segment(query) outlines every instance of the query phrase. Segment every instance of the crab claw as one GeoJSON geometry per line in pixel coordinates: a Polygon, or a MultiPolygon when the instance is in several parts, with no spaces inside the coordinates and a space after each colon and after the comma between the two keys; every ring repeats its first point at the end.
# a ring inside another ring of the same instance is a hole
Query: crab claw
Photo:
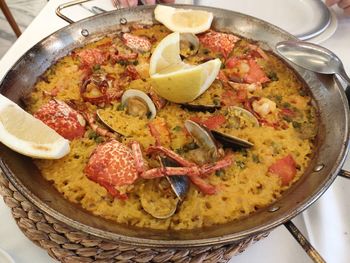
{"type": "Polygon", "coordinates": [[[156,153],[162,153],[168,157],[182,165],[184,167],[166,167],[156,168],[146,171],[142,176],[143,178],[148,179],[165,176],[171,176],[180,174],[188,176],[192,183],[198,187],[203,193],[211,195],[216,193],[216,189],[215,186],[209,184],[204,181],[201,177],[205,176],[217,170],[219,170],[232,165],[233,158],[231,153],[227,154],[224,158],[214,163],[206,164],[202,166],[198,166],[194,163],[188,161],[174,152],[164,147],[160,146],[152,146],[147,149],[147,154],[156,153]]]}

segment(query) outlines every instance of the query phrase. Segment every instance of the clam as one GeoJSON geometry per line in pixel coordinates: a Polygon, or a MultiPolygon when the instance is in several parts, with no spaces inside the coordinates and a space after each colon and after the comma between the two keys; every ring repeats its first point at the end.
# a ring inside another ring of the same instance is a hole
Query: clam
{"type": "Polygon", "coordinates": [[[150,119],[151,119],[155,118],[156,114],[156,108],[153,102],[149,96],[145,93],[142,91],[134,89],[130,89],[125,91],[121,99],[121,102],[122,106],[126,108],[126,112],[131,115],[133,116],[140,117],[146,117],[150,119]]]}
{"type": "MultiPolygon", "coordinates": [[[[123,93],[121,100],[121,106],[126,109],[127,114],[137,117],[153,119],[156,115],[156,108],[153,102],[147,94],[139,90],[129,89],[123,93]]],[[[123,135],[118,131],[113,128],[101,115],[99,110],[97,110],[96,114],[99,120],[107,127],[111,130],[121,135],[123,135]]]]}
{"type": "Polygon", "coordinates": [[[257,118],[250,112],[240,107],[235,106],[231,106],[226,109],[226,114],[224,115],[228,116],[228,120],[229,122],[230,128],[239,129],[245,128],[248,127],[257,127],[259,126],[259,122],[257,118]]]}
{"type": "Polygon", "coordinates": [[[180,36],[180,53],[182,57],[186,57],[197,54],[197,53],[199,49],[199,41],[198,37],[194,34],[190,33],[181,33],[180,36]]]}
{"type": "Polygon", "coordinates": [[[201,155],[199,152],[196,152],[196,157],[200,156],[200,159],[204,159],[205,162],[214,162],[218,159],[219,155],[219,151],[216,143],[210,131],[201,125],[195,122],[190,120],[186,120],[184,125],[187,130],[193,138],[199,147],[201,155]]]}
{"type": "MultiPolygon", "coordinates": [[[[152,195],[145,195],[143,192],[140,197],[142,208],[148,213],[154,217],[160,219],[165,219],[173,215],[176,211],[178,204],[183,201],[189,187],[189,180],[187,176],[177,175],[173,176],[165,176],[172,189],[174,196],[164,196],[162,191],[159,189],[149,189],[152,191],[152,195]],[[157,196],[157,198],[154,197],[157,196]]],[[[170,167],[176,167],[178,166],[177,162],[165,157],[159,157],[160,165],[170,167]]]]}
{"type": "Polygon", "coordinates": [[[164,196],[164,192],[160,185],[162,184],[162,182],[158,183],[148,183],[142,186],[142,191],[140,191],[140,200],[142,208],[149,214],[155,218],[161,219],[165,219],[170,217],[176,212],[177,206],[180,201],[177,196],[172,193],[164,196]]]}

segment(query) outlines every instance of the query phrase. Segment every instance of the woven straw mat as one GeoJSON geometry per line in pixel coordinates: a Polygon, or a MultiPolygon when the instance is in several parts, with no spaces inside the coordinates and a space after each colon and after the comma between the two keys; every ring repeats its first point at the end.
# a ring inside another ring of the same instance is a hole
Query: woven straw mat
{"type": "Polygon", "coordinates": [[[11,210],[13,216],[19,228],[32,242],[46,250],[51,257],[59,261],[67,263],[94,262],[135,262],[139,263],[148,262],[161,263],[165,262],[184,263],[217,263],[228,262],[230,258],[243,251],[252,243],[265,237],[269,234],[266,233],[247,239],[240,243],[221,245],[199,248],[180,249],[156,248],[143,248],[135,246],[122,244],[106,240],[77,230],[58,221],[39,210],[31,203],[27,200],[14,188],[0,171],[0,193],[3,197],[5,203],[11,210]]]}

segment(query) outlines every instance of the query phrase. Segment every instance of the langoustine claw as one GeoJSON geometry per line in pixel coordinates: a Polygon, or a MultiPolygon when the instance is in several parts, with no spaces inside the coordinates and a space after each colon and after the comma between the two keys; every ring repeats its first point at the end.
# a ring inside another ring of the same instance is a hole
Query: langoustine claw
{"type": "Polygon", "coordinates": [[[123,41],[125,45],[129,47],[129,48],[138,52],[147,52],[151,50],[152,46],[151,42],[145,37],[138,36],[128,33],[124,33],[122,36],[123,41]]]}
{"type": "Polygon", "coordinates": [[[175,175],[179,174],[188,176],[192,183],[198,187],[203,193],[211,195],[216,193],[216,189],[215,186],[209,184],[202,179],[202,178],[213,172],[227,167],[232,165],[233,156],[231,154],[227,154],[224,158],[213,163],[206,164],[202,166],[198,166],[198,165],[185,159],[174,152],[164,147],[160,146],[152,146],[147,149],[147,154],[160,153],[164,154],[176,162],[183,167],[165,167],[161,170],[157,169],[152,169],[146,172],[142,177],[148,179],[159,177],[166,175],[168,176],[175,175]]]}
{"type": "Polygon", "coordinates": [[[95,116],[87,112],[81,112],[82,115],[88,123],[91,128],[96,134],[106,137],[114,139],[119,139],[120,136],[116,133],[113,133],[104,128],[101,127],[96,124],[96,120],[95,116]]]}

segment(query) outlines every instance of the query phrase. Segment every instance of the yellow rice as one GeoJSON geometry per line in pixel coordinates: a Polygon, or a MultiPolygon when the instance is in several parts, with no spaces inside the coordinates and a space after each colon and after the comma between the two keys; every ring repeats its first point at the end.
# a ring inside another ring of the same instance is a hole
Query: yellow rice
{"type": "MultiPolygon", "coordinates": [[[[140,200],[141,192],[147,184],[157,185],[163,183],[164,179],[145,180],[141,179],[136,181],[126,200],[113,199],[102,186],[88,179],[83,171],[92,152],[100,142],[90,136],[92,130],[88,128],[83,138],[72,140],[71,145],[71,153],[59,160],[34,160],[44,177],[53,183],[54,187],[71,202],[80,204],[83,208],[94,214],[122,224],[158,229],[191,229],[226,223],[248,215],[262,207],[266,206],[277,200],[285,190],[303,174],[312,155],[314,135],[303,139],[298,130],[293,127],[293,123],[288,123],[288,128],[278,130],[268,126],[253,127],[241,130],[222,128],[223,131],[250,141],[256,145],[250,150],[234,151],[234,162],[220,177],[214,173],[204,180],[217,187],[218,193],[214,195],[205,195],[191,184],[188,194],[174,215],[167,219],[156,219],[143,210],[140,200]],[[269,165],[291,153],[297,164],[297,174],[291,184],[283,187],[279,178],[267,172],[269,165]]],[[[293,72],[274,56],[269,53],[269,63],[261,62],[264,70],[276,72],[279,80],[271,82],[260,91],[253,92],[252,96],[267,97],[277,102],[278,106],[286,102],[310,117],[304,118],[300,122],[308,121],[312,129],[316,131],[316,121],[315,110],[310,103],[310,97],[305,95],[302,84],[293,72]]],[[[72,100],[82,101],[79,90],[84,76],[79,68],[79,60],[73,56],[69,55],[60,60],[44,74],[44,79],[38,81],[29,99],[28,110],[33,113],[49,100],[43,91],[49,92],[58,87],[59,91],[56,98],[63,101],[72,100]]],[[[123,142],[137,140],[144,148],[156,144],[147,127],[149,120],[130,116],[123,110],[118,110],[119,102],[114,102],[99,111],[111,126],[125,136],[123,142]]],[[[212,115],[212,113],[191,112],[169,102],[165,108],[157,112],[156,120],[165,122],[170,132],[170,140],[165,146],[177,151],[193,140],[184,133],[183,124],[186,119],[196,116],[202,117],[212,115]]],[[[149,91],[151,84],[148,77],[148,67],[146,62],[150,54],[139,55],[139,63],[137,67],[143,79],[132,81],[127,88],[149,91]]],[[[168,32],[162,25],[147,29],[137,29],[132,33],[156,38],[153,48],[168,32]]],[[[221,96],[223,89],[216,80],[205,94],[196,101],[200,104],[210,101],[214,95],[221,96]]],[[[101,66],[107,73],[123,73],[124,67],[117,63],[101,66]]],[[[86,103],[87,108],[92,112],[98,108],[94,105],[86,103]]],[[[107,40],[104,39],[83,48],[91,48],[107,40]]],[[[151,196],[159,194],[151,191],[146,194],[151,196]]]]}

